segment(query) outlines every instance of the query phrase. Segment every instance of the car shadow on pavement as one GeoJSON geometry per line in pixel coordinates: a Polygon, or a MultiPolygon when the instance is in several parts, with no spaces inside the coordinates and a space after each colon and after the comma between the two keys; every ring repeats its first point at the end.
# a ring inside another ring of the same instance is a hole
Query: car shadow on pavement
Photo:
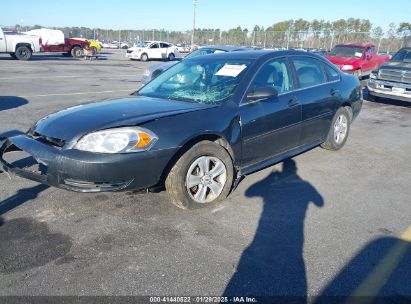
{"type": "Polygon", "coordinates": [[[263,201],[263,209],[253,241],[242,254],[236,272],[226,287],[224,294],[228,296],[291,296],[302,297],[298,302],[304,301],[307,294],[307,283],[305,267],[303,256],[304,234],[304,221],[307,209],[311,203],[319,207],[324,206],[324,200],[318,191],[308,182],[299,177],[295,160],[289,159],[283,163],[282,171],[274,171],[264,179],[250,186],[246,191],[246,197],[261,197],[263,201]]]}
{"type": "Polygon", "coordinates": [[[8,110],[22,106],[28,103],[28,100],[20,97],[14,96],[0,96],[0,111],[8,110]]]}
{"type": "MultiPolygon", "coordinates": [[[[323,290],[315,302],[316,304],[331,303],[335,304],[342,303],[411,303],[411,240],[402,239],[390,236],[384,236],[376,239],[364,246],[342,269],[336,276],[323,290]]],[[[390,233],[386,230],[381,230],[385,233],[390,233]]]]}
{"type": "Polygon", "coordinates": [[[15,208],[27,202],[28,201],[33,200],[43,191],[49,187],[43,184],[39,184],[39,185],[33,187],[21,189],[17,191],[17,193],[10,197],[2,201],[0,201],[0,215],[2,215],[15,208]]]}

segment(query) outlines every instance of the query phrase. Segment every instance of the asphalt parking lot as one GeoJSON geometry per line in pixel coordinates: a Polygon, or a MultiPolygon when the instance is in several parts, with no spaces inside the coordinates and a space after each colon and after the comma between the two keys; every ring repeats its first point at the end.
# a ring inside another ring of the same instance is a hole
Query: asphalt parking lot
{"type": "MultiPolygon", "coordinates": [[[[4,173],[0,173],[0,295],[254,295],[346,295],[361,294],[411,297],[411,155],[411,109],[408,103],[384,101],[377,103],[365,102],[359,117],[354,123],[346,146],[336,153],[316,148],[291,160],[246,177],[235,191],[219,207],[190,211],[179,210],[172,206],[165,193],[114,193],[82,194],[51,188],[17,177],[10,178],[4,173]]],[[[139,76],[150,63],[132,62],[124,57],[125,50],[110,50],[98,61],[77,60],[57,55],[38,55],[28,62],[14,61],[7,55],[0,55],[0,131],[12,129],[27,130],[31,124],[51,112],[90,101],[126,96],[139,87],[139,76]]]]}

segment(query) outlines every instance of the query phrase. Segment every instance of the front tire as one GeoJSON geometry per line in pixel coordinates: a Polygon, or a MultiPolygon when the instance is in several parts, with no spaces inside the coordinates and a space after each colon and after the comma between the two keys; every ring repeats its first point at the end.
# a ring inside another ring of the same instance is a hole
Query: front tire
{"type": "Polygon", "coordinates": [[[231,157],[225,149],[216,143],[209,141],[202,141],[196,144],[181,156],[170,171],[166,179],[165,186],[172,203],[179,208],[184,209],[194,209],[216,204],[226,198],[230,192],[233,181],[233,166],[231,157]]]}
{"type": "Polygon", "coordinates": [[[83,55],[83,51],[81,47],[77,46],[76,46],[72,48],[71,53],[72,57],[77,58],[81,57],[83,55]]]}
{"type": "Polygon", "coordinates": [[[340,149],[343,147],[347,140],[349,133],[351,121],[351,116],[349,111],[344,107],[339,108],[334,116],[330,129],[325,142],[320,146],[323,148],[329,150],[335,151],[340,149]]]}
{"type": "Polygon", "coordinates": [[[140,60],[144,62],[148,61],[148,55],[145,53],[141,55],[140,60]]]}
{"type": "Polygon", "coordinates": [[[168,60],[171,61],[173,61],[175,59],[175,55],[172,53],[171,52],[168,56],[168,60]]]}
{"type": "Polygon", "coordinates": [[[31,59],[32,55],[32,52],[30,48],[26,46],[19,46],[16,50],[15,55],[18,60],[22,60],[26,61],[31,59]]]}

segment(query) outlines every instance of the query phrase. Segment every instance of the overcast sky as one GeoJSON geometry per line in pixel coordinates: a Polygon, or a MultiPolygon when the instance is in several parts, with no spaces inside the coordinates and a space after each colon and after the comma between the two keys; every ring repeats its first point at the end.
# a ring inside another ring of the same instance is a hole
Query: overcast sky
{"type": "MultiPolygon", "coordinates": [[[[46,26],[83,26],[93,28],[131,29],[146,29],[189,30],[192,26],[192,0],[77,0],[62,1],[50,0],[21,0],[17,1],[2,1],[1,10],[0,25],[31,25],[38,24],[46,26]]],[[[307,20],[322,19],[331,21],[341,18],[347,18],[351,17],[369,19],[374,26],[380,26],[387,30],[389,23],[411,22],[411,0],[397,0],[393,1],[369,0],[271,0],[198,0],[197,13],[197,28],[219,28],[225,30],[239,25],[251,30],[255,24],[267,27],[278,21],[302,18],[307,20]]]]}

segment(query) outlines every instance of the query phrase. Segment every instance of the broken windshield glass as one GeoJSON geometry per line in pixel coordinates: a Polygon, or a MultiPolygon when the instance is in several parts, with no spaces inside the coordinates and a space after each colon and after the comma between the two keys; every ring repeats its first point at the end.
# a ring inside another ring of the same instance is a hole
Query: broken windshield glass
{"type": "Polygon", "coordinates": [[[250,63],[249,61],[241,60],[223,60],[208,60],[196,61],[190,60],[184,61],[172,67],[159,76],[140,90],[139,95],[151,97],[162,98],[181,101],[209,104],[220,104],[228,99],[233,95],[236,88],[243,77],[250,63]]]}

